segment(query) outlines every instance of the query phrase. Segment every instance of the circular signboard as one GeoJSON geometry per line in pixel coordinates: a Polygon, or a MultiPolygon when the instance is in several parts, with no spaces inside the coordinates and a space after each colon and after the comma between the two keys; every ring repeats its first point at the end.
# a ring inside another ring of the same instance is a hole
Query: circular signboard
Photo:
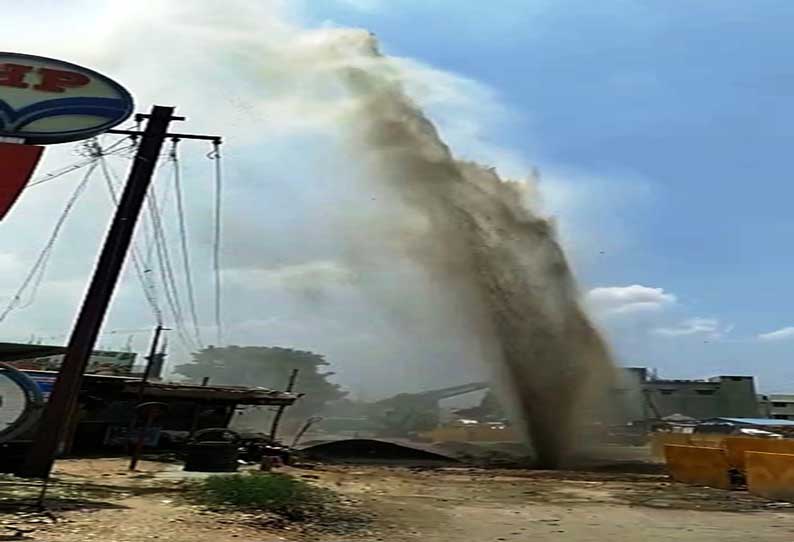
{"type": "Polygon", "coordinates": [[[18,139],[27,144],[48,144],[68,142],[93,137],[121,123],[131,115],[134,106],[132,98],[128,91],[112,80],[92,70],[58,60],[24,54],[0,52],[0,138],[18,139]]]}
{"type": "Polygon", "coordinates": [[[0,363],[0,443],[7,442],[28,431],[37,421],[44,407],[44,399],[39,387],[36,383],[22,372],[7,364],[0,363]]]}

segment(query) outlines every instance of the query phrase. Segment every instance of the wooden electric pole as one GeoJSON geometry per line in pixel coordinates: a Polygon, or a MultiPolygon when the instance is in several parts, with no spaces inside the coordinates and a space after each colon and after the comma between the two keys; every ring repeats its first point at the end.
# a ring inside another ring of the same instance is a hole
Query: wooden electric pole
{"type": "MultiPolygon", "coordinates": [[[[147,361],[144,372],[138,386],[137,399],[134,412],[128,428],[128,437],[131,439],[135,434],[135,430],[139,420],[139,414],[145,392],[145,388],[151,376],[153,366],[158,362],[157,355],[157,350],[162,332],[168,329],[159,324],[155,328],[153,337],[150,346],[149,356],[146,359],[147,361]]],[[[136,438],[135,445],[131,447],[131,461],[129,467],[130,472],[135,470],[141,454],[149,425],[150,419],[147,415],[147,425],[143,427],[139,427],[136,438]]]]}
{"type": "MultiPolygon", "coordinates": [[[[277,410],[272,423],[270,433],[270,441],[275,442],[280,421],[286,408],[286,405],[280,405],[277,410]]],[[[290,376],[287,387],[285,391],[290,394],[293,390],[299,371],[298,369],[293,369],[290,376]]]]}
{"type": "Polygon", "coordinates": [[[146,359],[147,363],[139,385],[137,396],[137,402],[141,403],[144,395],[145,387],[152,375],[151,375],[153,367],[158,363],[158,356],[157,349],[159,345],[160,339],[163,331],[170,331],[170,329],[164,327],[160,324],[158,324],[155,329],[153,337],[150,346],[149,356],[146,359]]]}
{"type": "MultiPolygon", "coordinates": [[[[109,133],[123,134],[138,137],[140,142],[123,193],[104,243],[93,277],[68,343],[66,352],[58,376],[29,453],[17,473],[23,476],[48,479],[57,454],[62,452],[63,441],[75,419],[78,398],[85,370],[92,352],[116,285],[165,139],[177,135],[168,133],[169,124],[173,121],[186,119],[173,116],[174,107],[154,106],[149,115],[137,115],[138,120],[147,119],[144,131],[110,130],[109,133]]],[[[213,136],[196,136],[179,134],[181,138],[212,140],[219,144],[220,138],[213,136]]]]}

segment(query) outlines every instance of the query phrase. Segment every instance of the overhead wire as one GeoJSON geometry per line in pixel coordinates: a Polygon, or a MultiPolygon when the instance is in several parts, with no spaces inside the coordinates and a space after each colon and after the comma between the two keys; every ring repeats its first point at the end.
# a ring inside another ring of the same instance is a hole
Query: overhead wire
{"type": "Polygon", "coordinates": [[[154,237],[155,253],[158,263],[158,269],[162,283],[162,288],[168,306],[173,319],[178,338],[189,351],[199,349],[197,344],[193,343],[192,339],[184,327],[184,316],[167,244],[167,240],[160,210],[157,203],[156,191],[152,190],[148,193],[147,202],[148,211],[154,227],[154,237]]]}
{"type": "MultiPolygon", "coordinates": [[[[148,230],[144,243],[144,265],[151,267],[156,248],[155,239],[155,235],[156,229],[154,223],[155,217],[149,212],[144,222],[148,224],[148,230]]],[[[168,174],[170,175],[167,181],[161,183],[163,188],[160,194],[152,196],[158,201],[158,207],[163,209],[167,208],[171,196],[173,184],[173,180],[170,176],[174,175],[174,169],[170,168],[168,174]]],[[[158,175],[162,170],[166,168],[169,161],[158,161],[157,171],[158,175]]],[[[150,188],[151,193],[156,192],[156,182],[150,188]]]]}
{"type": "MultiPolygon", "coordinates": [[[[152,258],[154,252],[156,231],[154,223],[154,215],[150,212],[147,216],[146,212],[141,218],[141,225],[143,237],[143,246],[142,250],[134,241],[132,247],[132,257],[135,271],[158,325],[163,325],[163,314],[159,299],[157,284],[153,277],[154,272],[152,258]]],[[[114,203],[118,204],[116,192],[121,185],[121,181],[105,159],[102,165],[114,203]]],[[[157,172],[161,171],[165,166],[164,162],[158,160],[157,172]]],[[[156,190],[156,185],[153,183],[149,190],[148,198],[150,193],[156,190]]],[[[165,197],[168,198],[168,189],[171,183],[166,183],[165,197]]],[[[140,120],[135,124],[140,131],[140,120]]],[[[122,154],[123,150],[118,152],[106,154],[122,154]]],[[[164,153],[159,157],[165,157],[164,153]]]]}
{"type": "MultiPolygon", "coordinates": [[[[173,322],[180,340],[187,349],[192,350],[197,346],[191,339],[184,326],[184,315],[167,245],[167,240],[157,199],[154,182],[147,195],[147,207],[150,231],[144,227],[145,245],[145,253],[142,254],[137,245],[133,244],[131,252],[134,266],[148,302],[159,325],[163,325],[164,319],[160,305],[157,286],[153,277],[154,272],[151,252],[157,253],[158,269],[162,284],[162,290],[173,322]]],[[[116,205],[118,200],[116,185],[119,179],[114,179],[113,171],[104,162],[107,184],[116,205]]],[[[163,163],[161,162],[157,172],[162,171],[163,163]]]]}
{"type": "MultiPolygon", "coordinates": [[[[169,157],[172,165],[173,187],[176,200],[180,241],[190,315],[193,328],[193,337],[184,327],[185,318],[168,246],[161,212],[169,196],[168,188],[172,183],[167,183],[163,192],[163,201],[159,206],[156,191],[153,186],[147,197],[148,227],[144,224],[144,254],[134,242],[131,248],[133,264],[145,297],[159,326],[164,322],[153,274],[152,258],[156,256],[164,295],[180,341],[189,349],[203,348],[190,257],[181,181],[181,167],[174,142],[169,157]]],[[[67,217],[87,185],[91,176],[99,166],[104,177],[112,201],[117,207],[119,200],[119,180],[106,160],[107,156],[129,153],[137,147],[137,137],[127,136],[103,148],[96,139],[82,146],[83,151],[88,155],[85,159],[51,172],[28,183],[27,188],[49,182],[73,172],[88,167],[87,171],[69,198],[50,235],[47,242],[20,286],[4,310],[0,311],[0,322],[4,321],[13,310],[26,307],[32,304],[43,281],[53,248],[67,217]],[[27,293],[28,299],[22,302],[27,293]]],[[[220,141],[213,141],[213,151],[206,156],[214,161],[213,271],[214,291],[214,320],[218,345],[223,344],[221,263],[222,179],[220,141]]]]}
{"type": "Polygon", "coordinates": [[[135,144],[134,140],[131,145],[121,145],[134,138],[127,137],[121,139],[104,149],[99,146],[95,138],[81,144],[77,150],[86,158],[73,164],[49,173],[26,185],[26,188],[51,181],[83,168],[90,167],[88,171],[71,195],[47,243],[40,253],[17,292],[0,315],[0,323],[14,310],[27,308],[32,305],[35,300],[46,273],[55,242],[67,216],[85,188],[90,177],[96,168],[99,159],[107,155],[123,153],[135,144]],[[23,296],[27,293],[28,299],[23,302],[23,296]]]}
{"type": "Polygon", "coordinates": [[[44,271],[55,243],[67,218],[80,196],[84,191],[90,179],[98,164],[99,157],[94,157],[85,174],[72,192],[59,216],[53,229],[42,250],[20,286],[0,314],[0,322],[4,321],[12,311],[20,307],[22,299],[31,283],[35,283],[32,295],[23,306],[29,306],[33,301],[44,275],[44,271]]]}
{"type": "MultiPolygon", "coordinates": [[[[87,157],[74,163],[38,177],[25,185],[23,190],[35,186],[49,182],[77,170],[90,165],[96,157],[89,149],[87,157]]],[[[137,147],[137,136],[129,135],[118,140],[102,149],[103,156],[123,154],[137,147]]],[[[94,138],[78,145],[78,149],[86,148],[90,149],[92,145],[99,138],[94,138]]],[[[136,126],[140,127],[140,123],[136,121],[136,126]]]]}
{"type": "Polygon", "coordinates": [[[191,316],[194,336],[195,340],[199,347],[203,349],[203,343],[201,335],[197,310],[188,246],[187,229],[181,185],[181,167],[177,151],[179,139],[174,137],[169,155],[169,159],[173,166],[173,171],[174,191],[176,203],[178,224],[183,267],[188,303],[188,308],[191,316]]]}
{"type": "MultiPolygon", "coordinates": [[[[156,322],[159,326],[163,324],[163,320],[162,311],[158,303],[156,287],[153,281],[150,279],[151,269],[145,268],[142,262],[140,251],[133,241],[131,248],[131,255],[134,268],[145,297],[151,309],[156,322]]],[[[104,155],[100,155],[100,165],[113,204],[117,207],[119,203],[117,188],[118,179],[116,179],[106,160],[104,155]]]]}
{"type": "Polygon", "coordinates": [[[223,346],[222,303],[221,242],[222,238],[222,191],[223,185],[221,156],[219,140],[213,141],[213,149],[211,153],[206,156],[214,161],[214,209],[213,262],[214,286],[214,318],[215,322],[217,346],[223,346]]]}
{"type": "MultiPolygon", "coordinates": [[[[97,156],[90,156],[70,165],[56,170],[35,179],[28,183],[25,187],[26,189],[49,182],[75,171],[91,165],[95,162],[97,156]]],[[[103,155],[119,154],[124,152],[130,148],[134,147],[134,143],[120,148],[121,144],[132,139],[131,137],[126,137],[103,149],[103,155]]]]}
{"type": "MultiPolygon", "coordinates": [[[[131,249],[134,268],[148,303],[158,324],[162,325],[163,313],[159,303],[156,285],[152,277],[152,258],[156,256],[164,295],[181,342],[189,349],[203,348],[190,258],[181,181],[181,167],[176,150],[176,140],[169,155],[172,166],[173,185],[177,209],[180,241],[190,315],[193,328],[193,337],[184,327],[185,318],[168,246],[161,211],[167,202],[171,183],[167,183],[163,192],[163,202],[158,205],[156,190],[152,188],[147,196],[148,226],[144,225],[144,253],[133,243],[131,249]]],[[[118,179],[104,157],[128,153],[137,146],[137,137],[127,136],[103,148],[96,139],[82,147],[88,155],[85,159],[51,172],[28,183],[27,188],[46,183],[86,167],[88,170],[69,198],[47,242],[20,286],[4,310],[0,311],[0,323],[14,310],[32,304],[43,281],[52,250],[66,219],[97,167],[101,169],[113,204],[118,205],[118,179]],[[28,294],[28,299],[23,302],[24,294],[28,294]]],[[[212,262],[214,289],[214,321],[218,346],[223,344],[221,251],[222,219],[222,174],[220,140],[213,142],[213,149],[207,156],[214,161],[214,197],[212,262]]]]}
{"type": "Polygon", "coordinates": [[[36,271],[35,271],[27,301],[20,300],[19,304],[15,308],[21,310],[30,307],[34,302],[44,278],[52,252],[52,250],[48,250],[44,258],[36,271]]]}
{"type": "MultiPolygon", "coordinates": [[[[151,328],[147,327],[148,328],[124,328],[99,332],[99,336],[121,334],[134,334],[151,333],[151,328]]],[[[31,338],[38,340],[52,340],[61,339],[71,336],[68,334],[58,334],[56,335],[38,336],[32,335],[31,338]]]]}

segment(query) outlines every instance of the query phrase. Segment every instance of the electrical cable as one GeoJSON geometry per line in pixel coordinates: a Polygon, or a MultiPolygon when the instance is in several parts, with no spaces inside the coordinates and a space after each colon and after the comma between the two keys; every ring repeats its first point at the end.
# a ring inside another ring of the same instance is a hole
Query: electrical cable
{"type": "Polygon", "coordinates": [[[151,191],[147,198],[148,210],[154,226],[155,252],[157,257],[159,271],[167,304],[173,317],[175,329],[180,340],[189,350],[197,350],[197,345],[193,344],[183,325],[184,321],[182,306],[180,301],[169,254],[161,216],[158,206],[155,192],[151,191]]]}
{"type": "MultiPolygon", "coordinates": [[[[151,308],[157,324],[162,326],[163,322],[162,312],[159,306],[156,289],[153,281],[149,280],[147,273],[152,270],[146,269],[142,265],[140,252],[133,242],[131,249],[131,255],[134,268],[142,288],[145,297],[151,308]]],[[[114,205],[118,206],[118,197],[117,188],[112,173],[103,155],[100,155],[100,163],[102,172],[105,178],[107,187],[114,205]]]]}
{"type": "MultiPolygon", "coordinates": [[[[154,190],[152,188],[147,197],[147,206],[152,227],[152,246],[156,247],[159,265],[159,270],[163,285],[163,291],[180,340],[189,349],[195,349],[194,345],[187,339],[188,335],[182,323],[183,318],[181,305],[166,244],[166,240],[154,190]]],[[[146,262],[137,247],[133,243],[132,252],[133,263],[147,299],[152,309],[158,324],[163,325],[163,316],[159,304],[156,285],[151,277],[153,270],[150,264],[146,262]]],[[[107,167],[103,170],[106,174],[106,180],[113,199],[117,204],[117,193],[111,169],[107,167]]]]}
{"type": "MultiPolygon", "coordinates": [[[[74,171],[81,169],[94,163],[97,157],[95,156],[90,156],[71,165],[69,165],[37,178],[27,184],[24,188],[25,189],[52,181],[74,171]]],[[[124,147],[118,148],[122,143],[131,139],[131,137],[126,137],[116,142],[103,150],[103,155],[119,154],[124,152],[131,147],[134,147],[134,143],[124,147]]]]}
{"type": "Polygon", "coordinates": [[[34,303],[39,289],[43,281],[50,258],[53,250],[49,250],[43,260],[35,274],[27,301],[23,302],[20,299],[20,304],[16,306],[16,309],[21,310],[29,307],[34,303]]]}
{"type": "MultiPolygon", "coordinates": [[[[37,281],[33,293],[37,290],[43,276],[43,269],[46,265],[53,247],[70,212],[86,187],[91,175],[96,169],[99,158],[94,156],[93,161],[86,173],[73,191],[59,217],[46,243],[29,272],[7,306],[0,313],[0,322],[4,321],[11,312],[20,306],[24,294],[33,281],[37,281]]],[[[24,306],[28,306],[34,301],[31,297],[24,306]]]]}
{"type": "Polygon", "coordinates": [[[220,147],[220,141],[217,140],[213,142],[213,150],[207,157],[215,161],[214,176],[214,228],[213,251],[214,293],[214,313],[215,321],[217,346],[223,346],[222,305],[221,247],[222,235],[222,190],[223,186],[222,179],[222,169],[220,147]]]}
{"type": "MultiPolygon", "coordinates": [[[[152,265],[152,260],[154,256],[156,246],[155,242],[156,236],[156,229],[153,216],[150,211],[148,217],[149,231],[144,242],[144,265],[149,269],[152,265]]],[[[158,207],[164,209],[168,207],[173,185],[173,179],[169,178],[166,182],[160,183],[164,185],[160,195],[156,195],[156,183],[153,183],[150,188],[151,197],[155,198],[159,202],[158,207]]],[[[158,167],[157,174],[159,175],[163,168],[165,168],[167,161],[158,161],[158,167]]],[[[170,176],[174,174],[173,167],[169,171],[170,176]]],[[[151,205],[148,201],[146,205],[151,205]]]]}
{"type": "Polygon", "coordinates": [[[181,169],[177,151],[179,139],[175,137],[172,141],[172,146],[169,155],[169,159],[173,165],[173,170],[174,190],[176,203],[178,223],[183,267],[188,300],[188,308],[191,316],[195,340],[198,346],[202,349],[204,348],[200,330],[199,321],[197,312],[195,294],[188,247],[187,229],[184,210],[184,205],[181,186],[181,169]]]}

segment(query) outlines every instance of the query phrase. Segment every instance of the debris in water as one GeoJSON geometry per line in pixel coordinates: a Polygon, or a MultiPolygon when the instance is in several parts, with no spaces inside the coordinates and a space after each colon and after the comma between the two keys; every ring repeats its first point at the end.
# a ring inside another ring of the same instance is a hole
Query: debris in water
{"type": "MultiPolygon", "coordinates": [[[[351,63],[342,70],[359,106],[352,111],[351,131],[364,159],[372,166],[372,178],[422,216],[427,226],[424,231],[405,240],[406,252],[431,274],[437,284],[464,306],[468,322],[512,399],[514,413],[530,438],[542,467],[558,467],[580,443],[583,428],[605,414],[607,391],[615,374],[607,346],[580,306],[578,289],[551,223],[533,213],[526,204],[532,184],[503,180],[493,169],[456,159],[422,111],[404,94],[399,82],[364,62],[351,63]]],[[[354,53],[371,62],[382,60],[373,36],[361,32],[359,46],[354,53]]]]}

